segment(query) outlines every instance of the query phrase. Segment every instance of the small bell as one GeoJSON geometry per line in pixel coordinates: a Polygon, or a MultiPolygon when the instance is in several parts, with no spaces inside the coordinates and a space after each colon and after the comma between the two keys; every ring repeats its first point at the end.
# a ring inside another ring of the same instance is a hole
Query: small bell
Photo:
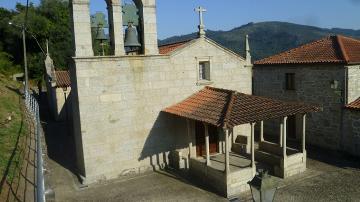
{"type": "Polygon", "coordinates": [[[104,42],[108,39],[105,34],[105,32],[103,28],[99,28],[97,32],[97,34],[95,39],[100,42],[101,50],[102,54],[101,52],[102,56],[105,56],[105,44],[104,42]]]}
{"type": "Polygon", "coordinates": [[[133,27],[131,23],[129,23],[127,30],[126,28],[125,37],[125,47],[132,49],[137,49],[135,48],[141,47],[141,44],[140,44],[138,39],[136,27],[133,27]]]}

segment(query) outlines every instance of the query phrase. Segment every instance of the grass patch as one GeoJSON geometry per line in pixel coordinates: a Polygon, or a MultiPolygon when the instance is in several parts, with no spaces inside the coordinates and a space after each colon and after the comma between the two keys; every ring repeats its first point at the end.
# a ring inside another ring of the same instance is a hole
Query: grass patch
{"type": "Polygon", "coordinates": [[[8,180],[12,180],[18,171],[17,168],[22,158],[20,157],[21,149],[16,149],[16,145],[19,139],[20,141],[18,145],[21,145],[22,137],[26,135],[27,129],[25,121],[22,115],[21,100],[21,96],[17,92],[20,86],[17,82],[10,81],[0,74],[0,179],[4,179],[3,178],[5,174],[8,180]],[[11,120],[7,119],[11,116],[11,120]]]}

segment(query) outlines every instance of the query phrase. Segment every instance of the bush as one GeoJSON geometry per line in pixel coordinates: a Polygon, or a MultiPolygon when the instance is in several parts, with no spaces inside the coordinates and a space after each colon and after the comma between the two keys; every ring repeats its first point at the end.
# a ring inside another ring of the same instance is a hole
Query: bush
{"type": "Polygon", "coordinates": [[[0,74],[3,74],[7,76],[10,76],[21,71],[21,67],[18,65],[14,65],[12,61],[12,59],[13,57],[9,54],[5,52],[0,52],[0,74]]]}

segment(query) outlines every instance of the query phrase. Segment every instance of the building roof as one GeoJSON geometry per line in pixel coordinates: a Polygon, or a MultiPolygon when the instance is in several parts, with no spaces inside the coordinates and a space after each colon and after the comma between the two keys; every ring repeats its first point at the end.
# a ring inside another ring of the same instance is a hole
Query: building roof
{"type": "Polygon", "coordinates": [[[320,111],[321,108],[300,103],[295,103],[285,102],[268,98],[244,94],[229,90],[210,87],[205,87],[205,88],[196,93],[179,103],[165,109],[162,111],[168,113],[182,117],[200,121],[220,127],[231,128],[238,125],[250,123],[293,115],[320,111]]]}
{"type": "Polygon", "coordinates": [[[351,103],[347,105],[346,104],[346,108],[350,109],[359,110],[360,110],[360,96],[358,99],[351,103]]]}
{"type": "Polygon", "coordinates": [[[69,87],[71,86],[71,82],[69,72],[67,71],[55,71],[55,75],[56,87],[59,88],[69,87]]]}
{"type": "Polygon", "coordinates": [[[351,64],[360,64],[360,40],[355,39],[339,35],[334,36],[330,36],[301,46],[290,50],[255,62],[254,65],[262,65],[285,64],[309,64],[328,63],[351,64]]]}
{"type": "Polygon", "coordinates": [[[187,40],[185,41],[177,42],[175,43],[167,44],[160,46],[159,47],[159,53],[162,54],[166,55],[169,54],[174,51],[178,49],[183,47],[186,44],[191,41],[193,40],[187,40]]]}

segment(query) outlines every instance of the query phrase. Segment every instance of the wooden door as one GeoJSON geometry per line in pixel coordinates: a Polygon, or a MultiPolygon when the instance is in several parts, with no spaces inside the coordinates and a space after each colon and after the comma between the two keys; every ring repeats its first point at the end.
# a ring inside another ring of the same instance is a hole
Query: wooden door
{"type": "Polygon", "coordinates": [[[289,118],[288,116],[287,125],[287,136],[292,139],[296,139],[296,116],[290,116],[289,118]]]}
{"type": "Polygon", "coordinates": [[[218,153],[219,149],[218,150],[219,143],[218,139],[219,139],[217,127],[209,125],[208,127],[209,135],[209,148],[210,154],[213,154],[218,153]]]}
{"type": "MultiPolygon", "coordinates": [[[[203,123],[201,122],[196,122],[195,126],[196,142],[196,150],[197,156],[205,156],[206,154],[205,132],[205,128],[203,123]]],[[[208,127],[209,137],[209,150],[210,154],[213,154],[218,152],[219,151],[218,146],[218,132],[216,127],[214,126],[209,125],[208,127]]]]}
{"type": "Polygon", "coordinates": [[[205,137],[205,130],[204,126],[202,122],[196,122],[195,126],[196,142],[196,150],[197,156],[201,156],[206,155],[205,137]]]}

